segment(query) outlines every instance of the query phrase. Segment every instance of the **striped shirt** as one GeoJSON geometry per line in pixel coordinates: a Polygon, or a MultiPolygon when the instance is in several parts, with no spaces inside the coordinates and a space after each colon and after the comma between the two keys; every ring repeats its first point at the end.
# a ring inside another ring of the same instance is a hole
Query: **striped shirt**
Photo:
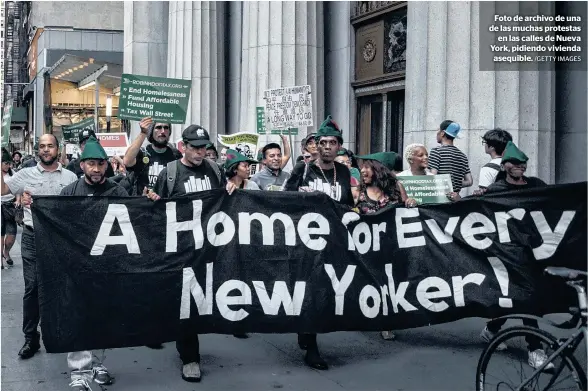
{"type": "Polygon", "coordinates": [[[436,169],[438,174],[450,174],[454,193],[455,192],[459,192],[462,187],[462,182],[465,177],[465,175],[470,173],[469,163],[466,155],[456,147],[452,145],[441,145],[441,146],[433,148],[430,152],[428,160],[428,169],[431,170],[436,169]]]}

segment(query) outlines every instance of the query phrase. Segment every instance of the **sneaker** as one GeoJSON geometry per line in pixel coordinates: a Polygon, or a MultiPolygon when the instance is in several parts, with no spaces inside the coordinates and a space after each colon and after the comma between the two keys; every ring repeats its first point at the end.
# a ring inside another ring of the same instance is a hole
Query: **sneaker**
{"type": "Polygon", "coordinates": [[[188,382],[200,382],[201,378],[201,373],[199,363],[195,362],[194,362],[183,365],[182,370],[182,379],[188,382]]]}
{"type": "MultiPolygon", "coordinates": [[[[481,339],[486,342],[488,343],[492,341],[495,337],[496,335],[497,334],[490,331],[487,326],[482,330],[482,331],[480,335],[481,339]]],[[[496,351],[502,351],[507,349],[507,345],[503,343],[501,343],[496,347],[496,351]]]]}
{"type": "Polygon", "coordinates": [[[382,331],[381,333],[381,337],[385,340],[392,340],[396,339],[396,335],[391,331],[382,331]]]}
{"type": "MultiPolygon", "coordinates": [[[[548,358],[546,354],[543,349],[537,349],[533,351],[529,351],[528,358],[528,363],[534,370],[540,367],[546,362],[548,358]]],[[[545,366],[544,370],[550,370],[554,368],[554,364],[550,362],[545,366]]]]}
{"type": "Polygon", "coordinates": [[[99,366],[95,366],[92,370],[93,378],[94,382],[95,382],[100,385],[108,385],[112,384],[113,379],[110,375],[107,369],[102,365],[97,365],[99,366]]]}
{"type": "Polygon", "coordinates": [[[73,381],[69,384],[70,390],[77,391],[92,391],[86,379],[80,378],[76,378],[78,379],[71,380],[73,381]]]}

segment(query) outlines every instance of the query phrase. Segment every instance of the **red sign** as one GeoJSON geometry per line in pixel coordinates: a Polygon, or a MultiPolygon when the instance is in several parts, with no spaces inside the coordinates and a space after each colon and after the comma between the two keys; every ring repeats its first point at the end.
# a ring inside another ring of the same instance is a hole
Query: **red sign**
{"type": "Polygon", "coordinates": [[[105,151],[110,156],[116,155],[120,156],[124,156],[129,145],[128,138],[126,133],[97,133],[96,135],[105,151]]]}

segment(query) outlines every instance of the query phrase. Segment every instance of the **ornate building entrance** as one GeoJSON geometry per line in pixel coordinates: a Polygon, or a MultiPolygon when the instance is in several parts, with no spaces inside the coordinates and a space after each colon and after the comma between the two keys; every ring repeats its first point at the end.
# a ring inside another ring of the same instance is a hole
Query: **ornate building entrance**
{"type": "Polygon", "coordinates": [[[390,150],[400,152],[403,144],[404,120],[404,86],[406,59],[407,2],[384,2],[360,1],[353,4],[351,22],[355,32],[355,71],[353,85],[357,107],[356,129],[357,153],[363,154],[390,150]]]}

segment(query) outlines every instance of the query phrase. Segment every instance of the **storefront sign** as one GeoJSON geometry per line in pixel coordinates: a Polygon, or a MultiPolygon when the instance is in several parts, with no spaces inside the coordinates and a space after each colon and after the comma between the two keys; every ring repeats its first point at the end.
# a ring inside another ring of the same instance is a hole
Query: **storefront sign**
{"type": "Polygon", "coordinates": [[[185,123],[187,108],[190,95],[191,80],[152,77],[127,74],[122,75],[121,93],[119,103],[119,119],[140,120],[146,117],[150,117],[154,120],[168,123],[181,124],[185,123]]]}
{"type": "Polygon", "coordinates": [[[282,129],[293,128],[301,126],[313,126],[311,89],[309,85],[299,86],[274,89],[264,91],[263,99],[265,100],[265,120],[266,128],[275,129],[282,129]]]}
{"type": "Polygon", "coordinates": [[[409,198],[413,198],[420,204],[424,204],[445,203],[450,202],[446,195],[453,191],[450,174],[441,174],[443,175],[403,176],[397,177],[403,185],[409,198]]]}

